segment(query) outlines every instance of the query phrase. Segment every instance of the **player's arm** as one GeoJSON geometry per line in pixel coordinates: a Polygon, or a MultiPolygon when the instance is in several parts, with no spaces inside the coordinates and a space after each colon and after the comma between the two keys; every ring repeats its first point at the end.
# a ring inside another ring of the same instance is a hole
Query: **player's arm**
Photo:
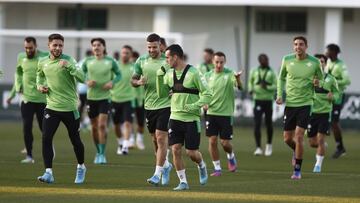
{"type": "Polygon", "coordinates": [[[131,81],[131,83],[133,87],[138,87],[145,84],[145,80],[142,76],[141,59],[142,58],[138,58],[134,65],[134,71],[131,81]]]}
{"type": "Polygon", "coordinates": [[[9,95],[7,99],[6,100],[7,104],[10,104],[12,100],[16,95],[16,88],[15,83],[14,83],[11,90],[9,95]]]}
{"type": "Polygon", "coordinates": [[[340,92],[338,86],[337,79],[336,81],[335,77],[332,77],[332,81],[331,90],[331,95],[328,95],[329,100],[332,101],[338,101],[336,100],[340,99],[340,92]],[[330,98],[331,97],[333,98],[330,98]]]}
{"type": "Polygon", "coordinates": [[[22,88],[23,82],[23,71],[22,67],[20,63],[20,55],[19,55],[17,60],[17,64],[15,74],[15,88],[16,92],[20,92],[22,88]]]}
{"type": "Polygon", "coordinates": [[[61,62],[63,66],[70,74],[71,75],[79,82],[84,83],[85,79],[85,74],[82,69],[81,69],[77,67],[77,63],[75,59],[72,58],[68,60],[62,60],[62,62],[61,62]]]}
{"type": "Polygon", "coordinates": [[[207,83],[204,78],[201,77],[199,72],[196,72],[194,76],[194,80],[195,86],[199,91],[199,96],[200,96],[199,100],[191,104],[186,105],[185,108],[187,108],[189,110],[194,110],[199,109],[204,106],[207,105],[209,105],[213,96],[212,91],[208,86],[207,83]]]}
{"type": "Polygon", "coordinates": [[[271,80],[269,81],[270,83],[271,84],[267,86],[267,90],[273,91],[276,90],[277,86],[277,78],[276,74],[272,69],[271,72],[271,80]]]}
{"type": "Polygon", "coordinates": [[[277,104],[281,104],[283,103],[282,96],[284,89],[286,81],[287,72],[285,58],[283,58],[282,63],[280,70],[279,76],[277,82],[277,97],[276,102],[277,104]]]}
{"type": "Polygon", "coordinates": [[[340,74],[341,76],[340,78],[342,79],[337,80],[338,85],[343,86],[347,86],[351,84],[350,78],[346,67],[345,66],[344,64],[341,68],[340,74]]]}
{"type": "Polygon", "coordinates": [[[42,64],[40,60],[38,63],[38,64],[36,80],[36,84],[38,91],[40,91],[42,93],[47,93],[48,91],[48,86],[47,88],[45,73],[44,75],[42,64]]]}
{"type": "Polygon", "coordinates": [[[168,85],[168,81],[167,72],[164,66],[162,66],[157,72],[156,85],[156,89],[158,97],[161,98],[168,97],[169,95],[170,87],[168,85]]]}
{"type": "Polygon", "coordinates": [[[252,69],[250,72],[249,76],[248,85],[248,91],[250,95],[252,95],[254,90],[254,75],[255,69],[252,69]]]}
{"type": "Polygon", "coordinates": [[[112,70],[114,74],[115,77],[113,78],[112,83],[114,84],[120,81],[121,79],[121,74],[120,69],[118,63],[114,60],[112,60],[112,70]]]}

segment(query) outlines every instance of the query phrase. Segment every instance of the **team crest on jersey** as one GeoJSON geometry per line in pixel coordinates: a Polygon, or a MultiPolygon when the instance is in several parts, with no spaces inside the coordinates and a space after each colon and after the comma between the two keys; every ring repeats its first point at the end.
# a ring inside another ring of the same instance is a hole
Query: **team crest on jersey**
{"type": "Polygon", "coordinates": [[[224,80],[228,80],[229,76],[227,75],[225,75],[224,78],[224,80]]]}
{"type": "Polygon", "coordinates": [[[311,61],[310,63],[309,61],[306,65],[309,67],[313,66],[312,65],[311,61]]]}
{"type": "Polygon", "coordinates": [[[293,66],[296,64],[294,62],[289,62],[291,63],[288,65],[293,66]]]}

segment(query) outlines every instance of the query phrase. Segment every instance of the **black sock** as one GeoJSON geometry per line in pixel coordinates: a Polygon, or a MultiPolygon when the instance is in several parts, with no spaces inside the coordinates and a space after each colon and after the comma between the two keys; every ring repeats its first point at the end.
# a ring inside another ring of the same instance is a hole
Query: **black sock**
{"type": "Polygon", "coordinates": [[[296,159],[296,162],[294,167],[294,171],[301,171],[302,159],[296,159]]]}

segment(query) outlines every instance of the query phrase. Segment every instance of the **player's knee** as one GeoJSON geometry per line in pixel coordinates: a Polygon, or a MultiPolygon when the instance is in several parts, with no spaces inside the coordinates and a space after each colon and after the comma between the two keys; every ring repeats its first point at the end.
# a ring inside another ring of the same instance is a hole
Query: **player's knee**
{"type": "Polygon", "coordinates": [[[289,143],[293,142],[293,138],[290,136],[284,135],[284,139],[283,137],[285,143],[289,143]]]}
{"type": "Polygon", "coordinates": [[[209,138],[209,145],[212,147],[217,147],[217,138],[214,136],[213,136],[209,138]]]}
{"type": "Polygon", "coordinates": [[[229,140],[227,140],[221,139],[220,142],[223,147],[228,147],[230,143],[229,140]]]}
{"type": "Polygon", "coordinates": [[[103,131],[106,130],[106,123],[100,123],[98,128],[103,131]]]}
{"type": "Polygon", "coordinates": [[[309,142],[310,147],[315,148],[319,147],[318,146],[318,144],[316,140],[312,139],[310,139],[309,142]]]}

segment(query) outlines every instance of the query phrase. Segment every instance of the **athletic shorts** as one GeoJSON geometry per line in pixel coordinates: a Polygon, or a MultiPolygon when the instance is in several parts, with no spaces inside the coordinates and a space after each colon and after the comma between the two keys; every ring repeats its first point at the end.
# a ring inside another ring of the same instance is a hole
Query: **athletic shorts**
{"type": "Polygon", "coordinates": [[[209,115],[210,114],[206,115],[206,136],[210,137],[211,136],[220,136],[220,139],[227,140],[232,140],[233,134],[233,117],[231,116],[225,116],[209,115]]]}
{"type": "Polygon", "coordinates": [[[299,107],[285,107],[284,114],[283,122],[284,124],[284,131],[292,131],[296,129],[296,126],[300,127],[304,129],[307,129],[308,124],[310,120],[311,112],[311,106],[303,106],[299,107]]]}
{"type": "Polygon", "coordinates": [[[142,107],[136,107],[135,109],[135,113],[138,127],[139,126],[144,126],[145,116],[145,111],[144,106],[140,106],[142,107]]]}
{"type": "Polygon", "coordinates": [[[309,138],[311,138],[317,136],[318,133],[329,135],[330,125],[330,113],[313,113],[311,116],[310,122],[307,129],[307,134],[309,138]]]}
{"type": "Polygon", "coordinates": [[[170,119],[169,126],[169,145],[180,144],[185,145],[185,148],[189,150],[195,150],[199,149],[200,143],[200,122],[198,121],[186,122],[170,119]]]}
{"type": "Polygon", "coordinates": [[[92,100],[88,100],[87,103],[87,108],[88,114],[90,119],[96,118],[99,114],[109,114],[110,107],[110,103],[109,100],[97,100],[99,101],[92,100]]]}
{"type": "Polygon", "coordinates": [[[132,106],[131,101],[128,101],[124,102],[112,102],[111,104],[111,108],[113,123],[116,124],[121,124],[125,122],[126,121],[132,123],[133,121],[133,110],[132,106]]]}
{"type": "Polygon", "coordinates": [[[146,123],[149,133],[153,134],[156,130],[167,131],[168,131],[168,126],[170,115],[170,107],[168,107],[164,108],[155,110],[145,110],[146,118],[146,123]]]}

